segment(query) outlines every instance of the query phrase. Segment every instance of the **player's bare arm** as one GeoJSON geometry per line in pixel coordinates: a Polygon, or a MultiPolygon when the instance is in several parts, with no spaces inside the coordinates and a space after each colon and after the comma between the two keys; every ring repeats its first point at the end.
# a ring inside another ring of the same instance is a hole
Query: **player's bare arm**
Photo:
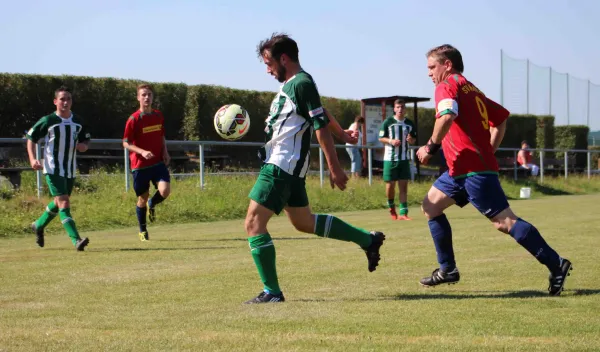
{"type": "Polygon", "coordinates": [[[87,141],[79,142],[77,143],[76,148],[78,152],[85,152],[88,150],[89,146],[89,140],[85,140],[87,141]]]}
{"type": "Polygon", "coordinates": [[[504,137],[506,130],[507,125],[506,124],[506,120],[499,125],[495,127],[490,126],[491,142],[491,144],[493,148],[494,153],[496,152],[500,145],[504,137]]]}
{"type": "Polygon", "coordinates": [[[426,164],[440,147],[441,143],[443,139],[450,129],[453,122],[457,115],[451,114],[445,114],[436,120],[433,132],[431,137],[426,145],[421,147],[417,152],[417,157],[421,163],[426,164]]]}
{"type": "Polygon", "coordinates": [[[39,170],[43,169],[43,168],[39,160],[36,159],[35,152],[35,147],[36,143],[28,139],[27,142],[27,150],[31,167],[35,170],[39,170]]]}
{"type": "Polygon", "coordinates": [[[409,144],[414,145],[416,141],[416,137],[415,139],[412,135],[408,134],[406,139],[409,144]]]}
{"type": "Polygon", "coordinates": [[[329,121],[328,128],[332,134],[340,140],[345,143],[356,144],[358,141],[358,136],[354,134],[354,132],[350,130],[345,130],[340,126],[338,122],[335,118],[327,109],[323,109],[329,121]]]}
{"type": "Polygon", "coordinates": [[[397,139],[393,139],[385,137],[383,138],[379,138],[379,141],[384,144],[388,144],[393,146],[395,147],[400,146],[401,142],[401,141],[397,139]]]}
{"type": "Polygon", "coordinates": [[[332,188],[336,186],[341,190],[345,190],[348,178],[341,167],[335,151],[334,146],[333,139],[329,130],[324,128],[316,130],[316,134],[318,142],[322,149],[327,161],[330,172],[330,180],[332,188]]]}
{"type": "Polygon", "coordinates": [[[168,152],[166,140],[167,139],[163,137],[163,160],[166,165],[168,165],[170,162],[171,158],[168,152]]]}
{"type": "Polygon", "coordinates": [[[122,146],[128,150],[141,155],[146,159],[150,159],[154,157],[153,153],[149,151],[147,151],[129,143],[124,141],[122,146]]]}

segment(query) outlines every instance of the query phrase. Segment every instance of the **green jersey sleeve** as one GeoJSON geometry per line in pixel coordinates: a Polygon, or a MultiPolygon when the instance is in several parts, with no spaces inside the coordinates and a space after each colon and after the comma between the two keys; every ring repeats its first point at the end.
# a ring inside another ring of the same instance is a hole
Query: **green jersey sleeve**
{"type": "Polygon", "coordinates": [[[416,138],[417,134],[417,131],[413,122],[411,121],[413,120],[406,119],[406,123],[410,125],[411,127],[411,131],[410,129],[409,135],[414,138],[416,138]]]}
{"type": "Polygon", "coordinates": [[[80,119],[78,119],[78,122],[81,126],[81,130],[79,131],[78,138],[78,143],[82,143],[87,142],[91,139],[91,135],[88,128],[86,126],[85,122],[80,119]]]}
{"type": "Polygon", "coordinates": [[[304,117],[313,127],[316,130],[326,127],[329,122],[322,105],[318,91],[314,83],[307,80],[303,80],[296,85],[297,108],[300,115],[304,117]]]}
{"type": "Polygon", "coordinates": [[[45,137],[48,133],[48,117],[44,116],[37,121],[31,129],[27,132],[26,137],[27,139],[31,140],[36,143],[41,139],[45,137]]]}
{"type": "Polygon", "coordinates": [[[379,138],[389,138],[389,133],[388,129],[389,123],[388,119],[386,118],[383,122],[380,129],[379,134],[379,138]]]}

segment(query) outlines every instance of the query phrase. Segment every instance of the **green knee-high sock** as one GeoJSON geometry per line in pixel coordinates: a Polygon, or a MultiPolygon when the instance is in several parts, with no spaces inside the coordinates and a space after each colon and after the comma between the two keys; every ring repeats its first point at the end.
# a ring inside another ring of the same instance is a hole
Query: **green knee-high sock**
{"type": "Polygon", "coordinates": [[[45,212],[36,220],[35,224],[36,228],[41,229],[45,228],[58,214],[59,209],[57,205],[52,201],[51,201],[46,208],[45,212]]]}
{"type": "Polygon", "coordinates": [[[394,199],[388,199],[388,208],[391,209],[395,209],[395,204],[394,199]]]}
{"type": "Polygon", "coordinates": [[[72,218],[70,212],[70,208],[61,208],[59,211],[59,215],[62,223],[65,229],[74,246],[80,238],[73,219],[72,218]]]}
{"type": "Polygon", "coordinates": [[[407,202],[402,202],[401,204],[400,202],[399,213],[401,215],[407,215],[408,213],[408,209],[407,202]]]}
{"type": "Polygon", "coordinates": [[[316,216],[314,233],[320,237],[331,238],[340,240],[353,242],[357,244],[362,248],[366,248],[370,246],[372,241],[372,237],[370,233],[363,229],[355,227],[347,223],[332,215],[324,214],[317,214],[316,216]]]}
{"type": "Polygon", "coordinates": [[[281,293],[278,281],[276,269],[276,253],[275,248],[269,233],[261,234],[248,238],[252,256],[264,286],[264,291],[276,295],[281,293]]]}

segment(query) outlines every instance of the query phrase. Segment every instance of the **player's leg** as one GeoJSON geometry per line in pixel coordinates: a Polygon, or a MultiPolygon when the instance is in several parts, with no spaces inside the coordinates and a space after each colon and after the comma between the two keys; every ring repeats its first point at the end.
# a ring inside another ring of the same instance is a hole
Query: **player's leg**
{"type": "Polygon", "coordinates": [[[246,302],[247,304],[262,303],[274,303],[286,301],[279,285],[276,268],[276,251],[271,237],[267,229],[268,222],[273,214],[280,214],[289,195],[290,188],[284,173],[279,167],[266,163],[262,168],[255,184],[249,194],[250,201],[245,222],[245,227],[252,256],[264,287],[262,292],[256,297],[246,302]]]}
{"type": "Polygon", "coordinates": [[[408,216],[408,205],[407,201],[408,187],[408,181],[411,177],[410,165],[408,161],[401,161],[401,167],[399,171],[399,178],[398,182],[399,194],[399,204],[400,202],[399,211],[399,215],[398,220],[411,220],[408,216]]]}
{"type": "Polygon", "coordinates": [[[39,247],[44,247],[45,242],[44,237],[44,229],[58,214],[59,209],[54,198],[50,202],[47,206],[44,212],[36,221],[31,224],[32,229],[36,235],[36,242],[39,247]]]}
{"type": "Polygon", "coordinates": [[[385,183],[387,202],[389,212],[393,220],[396,220],[398,216],[397,215],[395,205],[395,185],[397,181],[396,163],[391,161],[383,161],[383,179],[385,183]]]}
{"type": "Polygon", "coordinates": [[[305,186],[305,180],[298,178],[292,182],[292,187],[285,211],[292,224],[298,231],[315,234],[321,237],[334,239],[356,243],[365,251],[368,261],[368,271],[375,271],[380,259],[379,250],[385,240],[385,236],[382,232],[374,231],[370,232],[361,228],[355,227],[332,215],[326,214],[313,214],[309,206],[309,202],[305,186]]]}
{"type": "Polygon", "coordinates": [[[152,181],[155,186],[157,190],[148,203],[149,213],[149,220],[154,223],[156,216],[155,211],[155,207],[166,199],[170,194],[170,174],[165,164],[159,164],[152,169],[154,169],[152,181]]]}
{"type": "Polygon", "coordinates": [[[147,168],[140,170],[133,171],[133,187],[137,197],[138,197],[136,204],[136,216],[138,221],[139,229],[138,235],[140,240],[143,241],[149,240],[149,234],[147,230],[147,224],[146,220],[147,216],[147,205],[149,196],[150,182],[149,172],[147,168]]]}
{"type": "Polygon", "coordinates": [[[463,208],[468,202],[464,190],[460,184],[445,172],[437,179],[425,197],[422,203],[422,210],[428,220],[428,224],[433,241],[435,246],[439,268],[434,270],[431,275],[420,280],[420,283],[425,286],[433,286],[445,283],[454,283],[460,281],[460,276],[457,268],[453,249],[452,238],[452,230],[449,222],[443,210],[455,204],[463,208]]]}
{"type": "Polygon", "coordinates": [[[52,192],[59,209],[58,211],[61,222],[77,251],[83,251],[89,243],[89,238],[80,238],[75,222],[70,212],[70,196],[73,188],[74,180],[73,178],[66,178],[58,176],[51,176],[51,181],[54,186],[54,190],[52,192]]]}
{"type": "Polygon", "coordinates": [[[562,258],[547,244],[535,226],[516,216],[510,207],[500,183],[497,175],[479,175],[469,178],[465,185],[472,204],[481,212],[490,219],[496,229],[512,237],[550,271],[550,285],[549,290],[551,295],[560,295],[564,286],[564,282],[571,268],[571,262],[562,258]],[[484,190],[485,194],[479,190],[484,190]]]}

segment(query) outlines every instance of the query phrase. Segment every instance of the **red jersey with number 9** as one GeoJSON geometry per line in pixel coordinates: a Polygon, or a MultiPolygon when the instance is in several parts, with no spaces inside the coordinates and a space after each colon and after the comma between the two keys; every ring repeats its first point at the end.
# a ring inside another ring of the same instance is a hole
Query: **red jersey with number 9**
{"type": "Polygon", "coordinates": [[[435,91],[436,119],[449,113],[456,116],[447,134],[442,141],[442,147],[449,170],[449,175],[453,177],[463,177],[481,173],[498,173],[498,164],[491,143],[490,127],[496,127],[506,120],[510,112],[500,105],[489,99],[474,85],[463,76],[458,74],[454,74],[438,84],[435,91]]]}

